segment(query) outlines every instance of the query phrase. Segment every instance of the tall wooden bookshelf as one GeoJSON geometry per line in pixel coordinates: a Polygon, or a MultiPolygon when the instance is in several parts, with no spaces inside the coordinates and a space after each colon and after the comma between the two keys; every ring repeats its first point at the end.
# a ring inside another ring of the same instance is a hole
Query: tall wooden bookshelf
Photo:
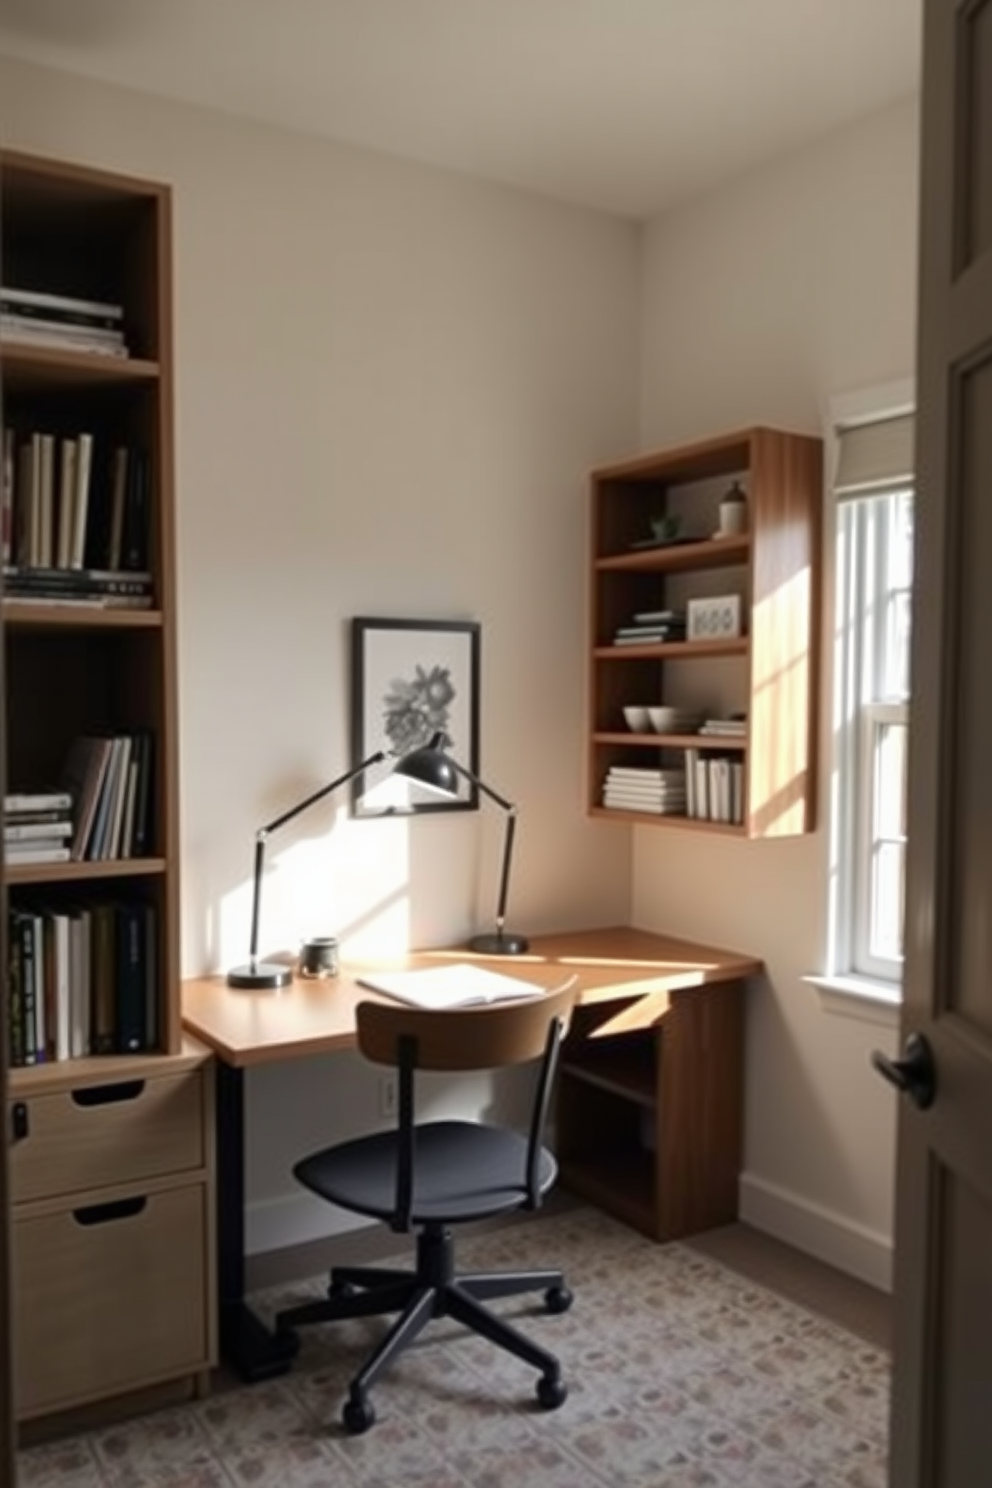
{"type": "Polygon", "coordinates": [[[594,816],[751,838],[801,835],[815,826],[823,441],[815,437],[757,426],[596,470],[591,479],[591,643],[589,649],[588,809],[594,816]],[[728,760],[739,777],[739,807],[730,820],[706,812],[665,815],[604,805],[604,784],[611,770],[663,769],[683,772],[689,758],[707,768],[714,759],[728,760]],[[740,626],[734,633],[666,638],[653,644],[618,639],[642,615],[686,611],[692,600],[730,595],[739,601],[740,626]],[[630,729],[624,709],[630,706],[670,705],[706,716],[739,714],[747,721],[740,735],[707,735],[679,730],[630,729]],[[735,482],[746,491],[746,530],[719,537],[719,502],[735,482]],[[672,520],[673,535],[653,538],[654,523],[672,520]]]}
{"type": "MultiPolygon", "coordinates": [[[[82,344],[45,344],[10,323],[9,313],[0,326],[0,376],[4,424],[20,443],[44,431],[59,448],[85,434],[92,442],[89,521],[106,520],[113,451],[123,447],[142,462],[143,561],[151,576],[148,608],[111,608],[97,602],[2,598],[7,793],[49,791],[62,780],[71,746],[79,737],[140,736],[150,741],[147,830],[140,854],[7,866],[5,910],[62,914],[102,905],[139,912],[152,927],[142,945],[147,1040],[137,1053],[113,1045],[56,1059],[51,1043],[38,1063],[8,1071],[9,1185],[13,1219],[15,1397],[21,1420],[180,1377],[202,1378],[213,1355],[212,1071],[202,1052],[183,1043],[179,1001],[178,755],[174,530],[171,195],[169,186],[9,152],[0,152],[0,281],[7,290],[120,307],[127,354],[110,355],[82,344]]],[[[113,1006],[121,970],[93,969],[92,997],[113,1006]]]]}

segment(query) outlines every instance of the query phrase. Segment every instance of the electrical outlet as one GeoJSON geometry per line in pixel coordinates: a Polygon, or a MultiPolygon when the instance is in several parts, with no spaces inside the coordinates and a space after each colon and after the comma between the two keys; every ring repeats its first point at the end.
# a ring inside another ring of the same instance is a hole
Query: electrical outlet
{"type": "Polygon", "coordinates": [[[395,1075],[382,1075],[379,1079],[378,1092],[380,1117],[386,1119],[395,1119],[397,1112],[398,1097],[397,1086],[397,1080],[395,1075]]]}

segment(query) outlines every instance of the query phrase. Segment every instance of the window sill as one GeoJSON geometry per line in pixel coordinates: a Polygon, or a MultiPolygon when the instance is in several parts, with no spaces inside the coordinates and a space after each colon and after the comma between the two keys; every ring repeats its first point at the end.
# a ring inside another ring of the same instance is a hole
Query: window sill
{"type": "Polygon", "coordinates": [[[833,974],[806,975],[803,980],[816,988],[819,994],[821,1005],[826,1012],[876,1024],[889,1029],[898,1029],[902,1002],[902,987],[898,984],[871,980],[864,977],[833,974]]]}

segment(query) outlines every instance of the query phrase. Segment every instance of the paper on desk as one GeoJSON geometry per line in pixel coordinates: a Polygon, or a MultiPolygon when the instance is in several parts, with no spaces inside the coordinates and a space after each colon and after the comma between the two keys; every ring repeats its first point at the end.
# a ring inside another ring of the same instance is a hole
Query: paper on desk
{"type": "Polygon", "coordinates": [[[559,991],[576,979],[573,975],[552,989],[468,963],[453,963],[438,967],[427,967],[409,971],[383,972],[370,971],[357,977],[359,984],[396,1000],[430,1010],[443,1010],[545,996],[548,991],[559,991]]]}

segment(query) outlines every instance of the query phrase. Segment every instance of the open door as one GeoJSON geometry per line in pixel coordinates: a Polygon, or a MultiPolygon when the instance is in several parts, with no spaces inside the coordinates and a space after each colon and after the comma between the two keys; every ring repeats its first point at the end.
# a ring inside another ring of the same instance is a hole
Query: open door
{"type": "MultiPolygon", "coordinates": [[[[2,852],[0,855],[0,1113],[3,1119],[3,1131],[0,1137],[0,1488],[7,1488],[15,1483],[13,1387],[10,1216],[7,1156],[8,1136],[7,1113],[7,1057],[9,1046],[7,1027],[8,1000],[6,994],[7,942],[7,901],[2,852]]],[[[0,793],[6,792],[6,706],[3,622],[0,616],[0,793]]],[[[0,360],[0,447],[2,447],[3,417],[3,368],[0,360]]],[[[0,576],[0,599],[2,599],[2,576],[0,576]]]]}
{"type": "Polygon", "coordinates": [[[883,1071],[903,1088],[898,1137],[893,1398],[890,1481],[892,1488],[976,1488],[992,1479],[992,837],[992,0],[926,0],[924,30],[916,515],[905,952],[904,1057],[883,1071]]]}

